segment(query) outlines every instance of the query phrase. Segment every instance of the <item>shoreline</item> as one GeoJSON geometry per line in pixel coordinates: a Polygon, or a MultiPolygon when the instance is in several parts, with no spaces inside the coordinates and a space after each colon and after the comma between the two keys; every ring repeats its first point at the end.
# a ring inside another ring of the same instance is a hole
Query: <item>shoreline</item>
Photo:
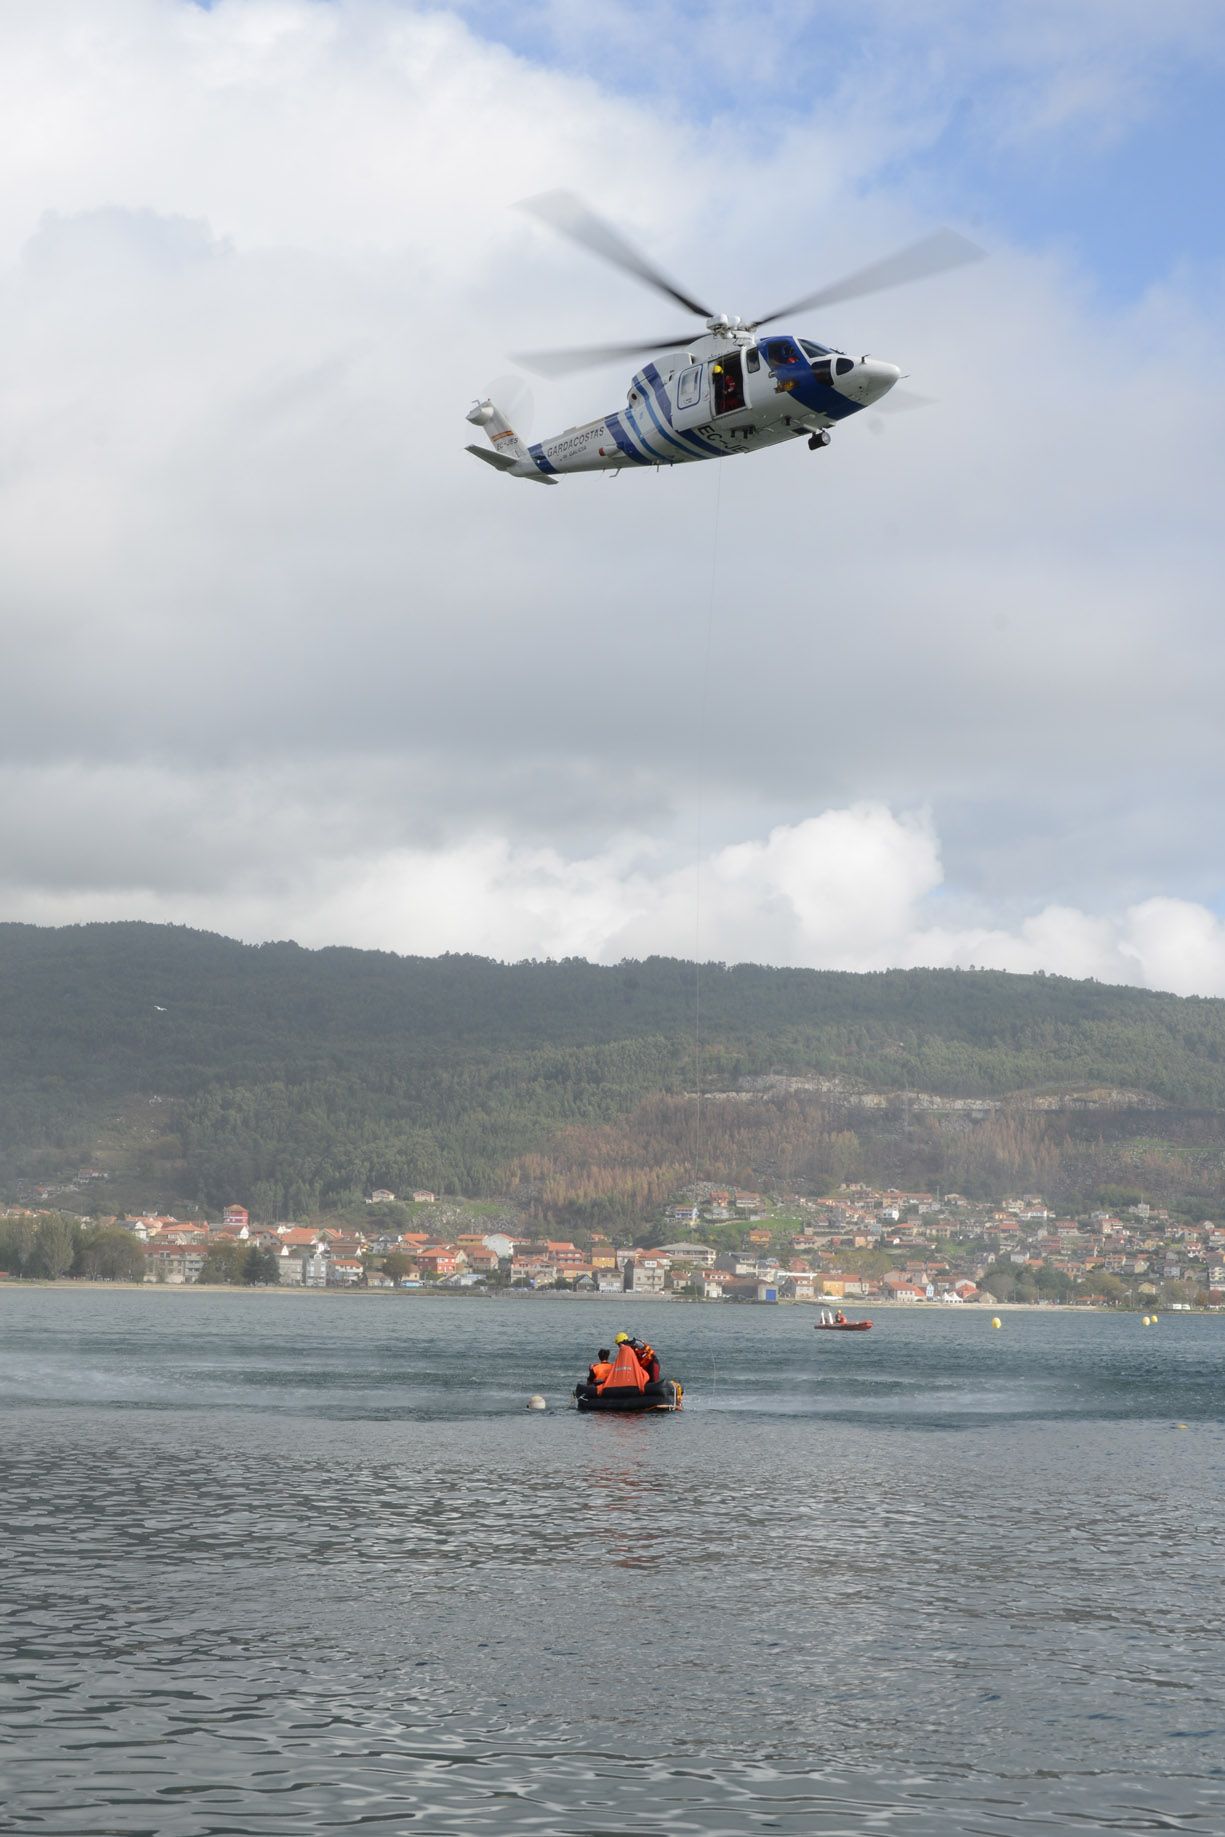
{"type": "MultiPolygon", "coordinates": [[[[436,1288],[408,1290],[332,1286],[320,1288],[299,1286],[113,1282],[71,1278],[49,1280],[0,1277],[0,1292],[131,1293],[293,1298],[312,1297],[354,1297],[411,1302],[426,1298],[460,1301],[496,1300],[638,1306],[642,1304],[713,1308],[732,1307],[771,1311],[777,1309],[818,1311],[826,1304],[789,1301],[770,1303],[697,1302],[664,1294],[649,1293],[616,1295],[545,1290],[449,1290],[436,1288]]],[[[978,1316],[1009,1313],[1078,1314],[1171,1314],[1173,1310],[1159,1306],[1129,1308],[1079,1304],[996,1302],[987,1304],[967,1303],[956,1306],[933,1301],[915,1302],[882,1300],[851,1304],[855,1317],[885,1312],[978,1316]]],[[[1190,1308],[1187,1313],[1210,1316],[1220,1310],[1190,1308]]]]}

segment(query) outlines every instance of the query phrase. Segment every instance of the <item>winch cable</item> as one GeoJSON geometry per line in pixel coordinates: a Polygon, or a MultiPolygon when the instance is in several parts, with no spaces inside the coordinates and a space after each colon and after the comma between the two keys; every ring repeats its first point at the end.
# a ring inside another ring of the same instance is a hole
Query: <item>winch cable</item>
{"type": "Polygon", "coordinates": [[[703,1166],[703,1094],[701,984],[702,970],[702,885],[705,838],[705,775],[701,765],[701,752],[708,726],[707,718],[710,691],[717,583],[723,465],[721,460],[714,463],[715,489],[710,555],[710,575],[696,704],[697,729],[693,753],[699,764],[696,801],[696,840],[694,914],[694,1040],[695,1114],[693,1136],[693,1190],[695,1215],[703,1166]]]}

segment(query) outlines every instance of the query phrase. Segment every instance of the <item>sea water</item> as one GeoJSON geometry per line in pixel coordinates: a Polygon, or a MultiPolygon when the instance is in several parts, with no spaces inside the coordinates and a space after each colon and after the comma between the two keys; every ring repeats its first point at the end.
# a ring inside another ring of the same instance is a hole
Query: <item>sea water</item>
{"type": "Polygon", "coordinates": [[[869,1335],[815,1334],[812,1309],[381,1295],[32,1290],[0,1288],[0,1384],[5,1732],[0,1830],[81,1837],[291,1837],[354,1830],[575,1837],[631,1831],[690,1837],[772,1832],[1001,1837],[1032,1831],[1225,1831],[1225,1434],[1225,1319],[1008,1311],[998,1332],[976,1308],[881,1311],[869,1335]],[[574,1381],[619,1328],[649,1336],[687,1392],[684,1413],[634,1419],[579,1415],[566,1406],[574,1381]]]}

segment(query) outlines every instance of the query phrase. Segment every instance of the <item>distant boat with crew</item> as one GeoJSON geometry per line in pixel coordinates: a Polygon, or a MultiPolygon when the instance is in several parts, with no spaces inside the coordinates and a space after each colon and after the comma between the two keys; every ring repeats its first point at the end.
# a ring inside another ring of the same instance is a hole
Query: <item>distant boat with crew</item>
{"type": "Polygon", "coordinates": [[[869,1319],[849,1320],[840,1308],[834,1312],[823,1308],[821,1317],[814,1325],[814,1331],[860,1332],[870,1330],[874,1323],[869,1319]]]}

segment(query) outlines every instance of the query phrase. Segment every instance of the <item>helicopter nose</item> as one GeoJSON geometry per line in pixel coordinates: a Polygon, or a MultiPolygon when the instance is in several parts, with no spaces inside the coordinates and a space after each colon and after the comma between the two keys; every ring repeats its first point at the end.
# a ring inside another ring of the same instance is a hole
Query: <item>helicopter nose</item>
{"type": "Polygon", "coordinates": [[[895,385],[901,376],[900,367],[891,363],[865,356],[860,359],[855,372],[850,380],[857,386],[856,392],[863,403],[867,404],[877,401],[895,385]]]}

